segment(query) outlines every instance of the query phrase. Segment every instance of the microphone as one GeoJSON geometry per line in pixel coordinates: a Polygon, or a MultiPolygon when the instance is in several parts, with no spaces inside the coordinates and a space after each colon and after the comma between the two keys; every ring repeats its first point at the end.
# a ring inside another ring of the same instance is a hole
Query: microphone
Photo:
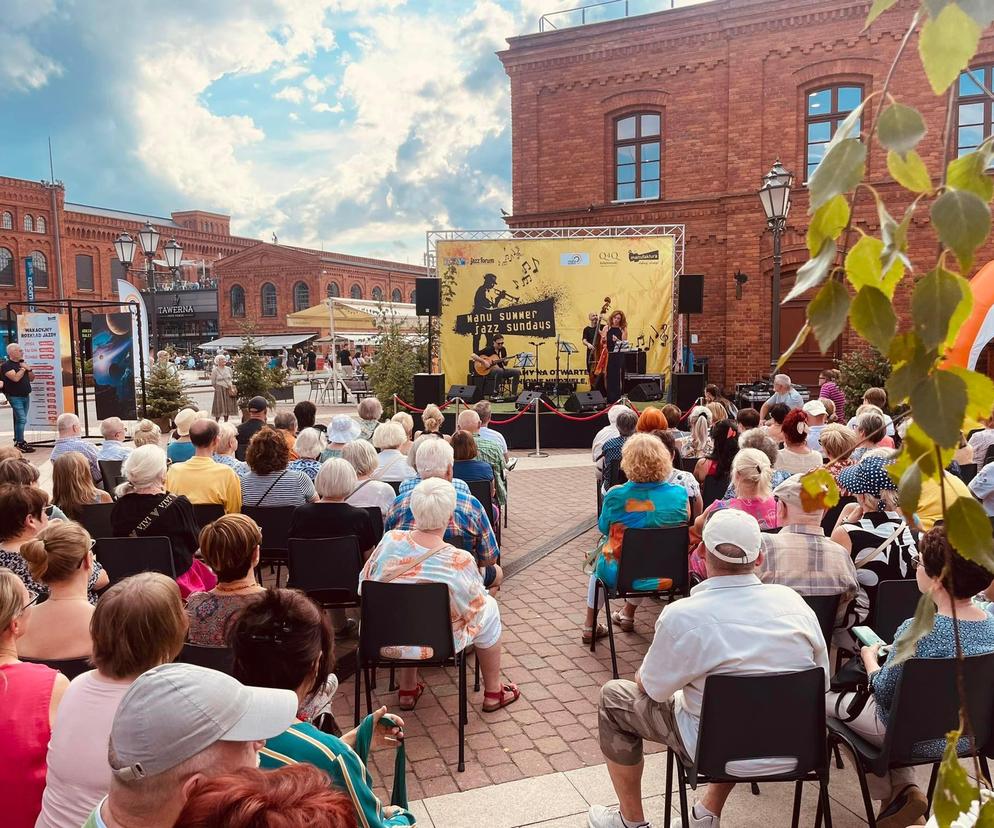
{"type": "Polygon", "coordinates": [[[534,347],[541,347],[546,343],[542,342],[529,342],[530,345],[534,347]]]}

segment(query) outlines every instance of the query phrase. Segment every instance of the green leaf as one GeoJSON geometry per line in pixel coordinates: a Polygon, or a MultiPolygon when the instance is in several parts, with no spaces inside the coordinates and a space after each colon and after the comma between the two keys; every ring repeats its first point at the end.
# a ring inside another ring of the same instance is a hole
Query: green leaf
{"type": "Polygon", "coordinates": [[[940,766],[932,804],[936,820],[940,826],[950,826],[954,820],[958,820],[963,814],[969,811],[971,803],[977,798],[978,789],[970,780],[966,771],[959,761],[957,747],[962,734],[960,729],[947,734],[947,742],[940,766]]]}
{"type": "Polygon", "coordinates": [[[834,262],[836,253],[836,246],[834,240],[826,239],[817,255],[810,259],[797,271],[795,281],[793,286],[783,301],[785,303],[804,294],[809,290],[824,282],[834,262]]]}
{"type": "Polygon", "coordinates": [[[994,20],[994,0],[924,0],[924,4],[931,16],[937,16],[945,6],[955,3],[984,29],[994,20]]]}
{"type": "Polygon", "coordinates": [[[898,486],[899,497],[901,509],[909,523],[913,523],[913,516],[917,510],[922,488],[922,475],[917,463],[911,463],[903,473],[900,478],[898,486]]]}
{"type": "Polygon", "coordinates": [[[808,185],[810,201],[809,214],[837,195],[853,190],[861,181],[865,171],[866,147],[860,140],[853,138],[846,138],[830,149],[811,175],[808,185]]]}
{"type": "Polygon", "coordinates": [[[920,382],[911,392],[910,401],[916,424],[941,447],[958,447],[968,399],[966,384],[963,379],[949,371],[937,370],[920,382]]]}
{"type": "Polygon", "coordinates": [[[879,119],[877,127],[877,137],[883,147],[902,155],[914,149],[926,134],[926,127],[922,117],[917,110],[899,103],[893,103],[883,111],[879,119]]]}
{"type": "MultiPolygon", "coordinates": [[[[949,504],[944,516],[948,539],[953,548],[963,557],[973,561],[994,574],[994,540],[990,518],[978,501],[970,497],[958,497],[949,504]]],[[[947,491],[947,500],[952,497],[952,493],[947,491]]]]}
{"type": "Polygon", "coordinates": [[[889,152],[887,158],[888,170],[893,178],[902,186],[909,191],[917,193],[926,193],[932,191],[932,182],[926,166],[916,151],[910,149],[904,156],[894,151],[889,152]]]}
{"type": "MultiPolygon", "coordinates": [[[[885,384],[889,399],[892,405],[902,404],[909,398],[913,389],[925,378],[932,367],[936,355],[934,351],[926,351],[915,335],[916,344],[910,356],[897,364],[885,384]]],[[[911,335],[907,334],[895,338],[894,343],[901,342],[911,335]]]]}
{"type": "Polygon", "coordinates": [[[874,0],[864,25],[864,31],[882,14],[895,4],[898,0],[874,0]]]}
{"type": "Polygon", "coordinates": [[[941,96],[957,79],[961,71],[966,68],[976,52],[982,31],[980,25],[954,3],[943,8],[937,16],[930,17],[922,27],[919,38],[919,52],[923,66],[934,93],[941,96]]]}
{"type": "MultiPolygon", "coordinates": [[[[916,284],[912,293],[911,307],[915,328],[925,348],[937,347],[947,340],[950,330],[950,323],[964,299],[964,292],[959,282],[966,282],[962,278],[939,267],[929,273],[916,284]]],[[[969,296],[969,287],[967,282],[967,293],[969,296]]]]}
{"type": "Polygon", "coordinates": [[[913,213],[917,206],[917,199],[908,206],[900,223],[896,222],[887,210],[883,200],[875,193],[882,240],[884,246],[881,255],[881,270],[889,273],[895,267],[900,263],[902,275],[904,266],[910,268],[910,262],[907,257],[908,241],[908,232],[913,213]]]}
{"type": "Polygon", "coordinates": [[[931,210],[932,223],[942,243],[956,254],[963,272],[968,272],[972,264],[974,252],[986,239],[991,227],[991,212],[987,204],[975,193],[963,190],[949,190],[942,194],[933,204],[931,210]]]}
{"type": "Polygon", "coordinates": [[[806,512],[829,509],[838,504],[840,497],[840,493],[836,481],[826,469],[820,468],[803,475],[801,479],[802,489],[800,494],[802,507],[806,512]]]}
{"type": "Polygon", "coordinates": [[[994,798],[988,798],[981,806],[975,828],[994,828],[994,798]]]}
{"type": "Polygon", "coordinates": [[[919,601],[911,624],[902,635],[895,640],[893,648],[887,658],[887,666],[897,665],[915,656],[917,643],[923,637],[932,631],[935,623],[936,607],[929,593],[923,593],[919,601]]]}
{"type": "Polygon", "coordinates": [[[904,264],[899,260],[894,263],[884,278],[881,259],[884,249],[883,242],[875,237],[863,234],[857,242],[849,251],[845,260],[845,271],[849,281],[857,291],[866,286],[875,287],[885,293],[889,299],[893,297],[895,288],[904,274],[904,264]]]}
{"type": "Polygon", "coordinates": [[[826,148],[826,154],[831,151],[834,147],[843,141],[849,139],[859,139],[862,124],[861,119],[863,109],[872,96],[872,95],[865,98],[841,121],[833,134],[826,148]]]}
{"type": "Polygon", "coordinates": [[[848,223],[850,214],[849,204],[843,195],[838,195],[821,206],[812,217],[807,234],[807,245],[811,256],[815,256],[821,248],[823,243],[827,239],[836,240],[848,223]]]}
{"type": "Polygon", "coordinates": [[[978,372],[959,367],[948,367],[947,370],[962,378],[967,387],[968,397],[967,415],[977,420],[989,419],[994,408],[994,381],[985,375],[978,372]]]}
{"type": "Polygon", "coordinates": [[[777,369],[781,368],[801,346],[807,339],[811,335],[812,331],[810,324],[806,323],[801,329],[790,346],[780,356],[777,363],[777,369]]]}
{"type": "Polygon", "coordinates": [[[943,473],[946,466],[951,462],[955,452],[955,448],[940,448],[941,464],[937,461],[934,443],[916,423],[912,422],[906,431],[904,440],[902,444],[902,453],[907,452],[908,457],[917,464],[923,476],[937,481],[943,473]]]}
{"type": "Polygon", "coordinates": [[[972,192],[986,202],[990,202],[994,194],[994,180],[986,171],[991,159],[991,145],[988,141],[978,150],[953,160],[947,165],[947,185],[952,188],[972,192]]]}
{"type": "Polygon", "coordinates": [[[826,353],[845,328],[850,304],[849,292],[839,281],[832,279],[825,283],[813,300],[808,304],[807,318],[815,335],[822,353],[826,353]]]}
{"type": "Polygon", "coordinates": [[[850,319],[853,328],[864,338],[885,354],[889,349],[890,342],[896,331],[897,319],[889,298],[881,291],[873,287],[863,287],[857,294],[851,306],[850,319]]]}

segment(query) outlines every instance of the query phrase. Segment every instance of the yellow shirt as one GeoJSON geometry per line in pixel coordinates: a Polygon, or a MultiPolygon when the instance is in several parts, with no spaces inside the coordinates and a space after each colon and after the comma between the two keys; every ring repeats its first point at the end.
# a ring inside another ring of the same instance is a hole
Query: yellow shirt
{"type": "Polygon", "coordinates": [[[166,487],[169,492],[180,495],[184,495],[194,504],[219,504],[224,506],[226,513],[235,513],[240,511],[242,504],[242,498],[239,478],[230,467],[216,462],[210,457],[195,457],[184,462],[171,464],[166,476],[166,487]]]}
{"type": "MultiPolygon", "coordinates": [[[[924,531],[932,529],[936,521],[942,519],[942,503],[940,489],[938,482],[930,478],[923,480],[920,499],[916,513],[924,531]]],[[[944,486],[947,507],[960,497],[973,498],[966,484],[955,475],[945,471],[944,476],[945,482],[944,486]]]]}

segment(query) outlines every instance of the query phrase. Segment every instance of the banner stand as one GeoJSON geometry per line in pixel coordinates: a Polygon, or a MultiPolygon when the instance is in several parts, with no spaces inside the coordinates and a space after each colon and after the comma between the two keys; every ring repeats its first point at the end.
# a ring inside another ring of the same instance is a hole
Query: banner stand
{"type": "Polygon", "coordinates": [[[535,417],[535,450],[529,453],[528,457],[543,458],[548,457],[549,454],[541,451],[540,444],[540,416],[539,405],[542,397],[537,397],[534,399],[535,417]]]}

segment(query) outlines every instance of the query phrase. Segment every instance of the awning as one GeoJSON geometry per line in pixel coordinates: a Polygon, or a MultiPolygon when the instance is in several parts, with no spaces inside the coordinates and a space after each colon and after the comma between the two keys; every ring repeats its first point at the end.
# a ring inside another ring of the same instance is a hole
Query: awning
{"type": "Polygon", "coordinates": [[[404,330],[416,330],[418,326],[418,319],[414,304],[381,302],[366,300],[337,299],[325,299],[321,304],[287,315],[286,319],[288,327],[318,328],[324,331],[334,330],[336,334],[379,334],[379,319],[382,313],[397,321],[404,330]],[[334,316],[332,320],[332,312],[330,306],[334,308],[334,316]]]}
{"type": "MultiPolygon", "coordinates": [[[[312,340],[317,336],[313,334],[283,334],[281,335],[258,335],[253,337],[257,348],[261,351],[278,351],[284,348],[288,349],[312,340]]],[[[240,351],[243,344],[244,338],[240,336],[225,336],[197,346],[199,349],[213,351],[217,350],[234,351],[240,351]]]]}

